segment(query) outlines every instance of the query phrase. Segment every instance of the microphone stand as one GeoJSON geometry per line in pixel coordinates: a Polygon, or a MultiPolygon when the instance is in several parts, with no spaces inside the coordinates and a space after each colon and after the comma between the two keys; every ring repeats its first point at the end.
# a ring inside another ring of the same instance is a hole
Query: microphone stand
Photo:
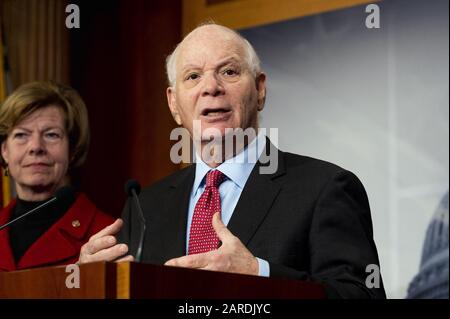
{"type": "Polygon", "coordinates": [[[140,219],[141,219],[141,226],[142,226],[139,239],[139,243],[136,254],[135,258],[136,262],[140,262],[141,261],[142,251],[144,239],[146,228],[146,222],[138,197],[134,188],[132,189],[131,190],[133,199],[136,206],[138,210],[140,219]]]}
{"type": "Polygon", "coordinates": [[[57,200],[57,196],[53,197],[49,200],[31,210],[20,216],[3,225],[0,226],[0,231],[8,226],[13,223],[27,216],[37,210],[57,200]]]}

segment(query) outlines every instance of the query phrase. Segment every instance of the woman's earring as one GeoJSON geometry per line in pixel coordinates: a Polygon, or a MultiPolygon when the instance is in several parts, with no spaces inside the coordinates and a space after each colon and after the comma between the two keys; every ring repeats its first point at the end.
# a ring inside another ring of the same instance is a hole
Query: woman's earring
{"type": "Polygon", "coordinates": [[[8,177],[9,175],[9,168],[7,164],[6,165],[4,169],[4,173],[5,177],[8,177]]]}

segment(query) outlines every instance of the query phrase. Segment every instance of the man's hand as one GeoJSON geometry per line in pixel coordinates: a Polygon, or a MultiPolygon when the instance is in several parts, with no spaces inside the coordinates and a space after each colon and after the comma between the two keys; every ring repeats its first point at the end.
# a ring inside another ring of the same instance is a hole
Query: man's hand
{"type": "Polygon", "coordinates": [[[221,220],[217,212],[213,217],[212,223],[215,231],[222,244],[218,249],[205,253],[190,255],[172,259],[166,262],[165,265],[200,269],[227,272],[254,275],[258,275],[259,271],[259,266],[256,257],[252,255],[239,239],[228,230],[221,220]]]}
{"type": "MultiPolygon", "coordinates": [[[[106,227],[91,237],[87,243],[82,246],[78,263],[82,264],[86,263],[102,261],[114,261],[128,252],[128,246],[125,244],[117,244],[117,239],[113,236],[118,233],[123,225],[123,221],[121,219],[117,219],[114,223],[106,227]]],[[[133,261],[134,257],[132,255],[128,255],[121,258],[116,262],[125,261],[133,261]]]]}

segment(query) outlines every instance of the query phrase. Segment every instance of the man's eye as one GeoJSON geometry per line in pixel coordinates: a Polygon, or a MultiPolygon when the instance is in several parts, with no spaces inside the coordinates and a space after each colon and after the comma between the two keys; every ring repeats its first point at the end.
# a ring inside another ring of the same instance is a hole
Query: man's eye
{"type": "Polygon", "coordinates": [[[233,76],[237,75],[237,72],[233,69],[227,69],[223,71],[223,74],[227,76],[233,76]]]}
{"type": "Polygon", "coordinates": [[[199,75],[195,73],[191,74],[189,74],[186,79],[189,80],[195,80],[199,78],[199,75]]]}

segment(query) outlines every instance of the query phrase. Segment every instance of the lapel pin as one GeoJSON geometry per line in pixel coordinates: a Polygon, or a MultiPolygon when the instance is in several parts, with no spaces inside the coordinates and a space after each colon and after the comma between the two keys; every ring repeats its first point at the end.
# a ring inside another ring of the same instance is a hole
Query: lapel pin
{"type": "Polygon", "coordinates": [[[72,223],[72,227],[77,228],[81,226],[80,222],[77,218],[76,220],[73,220],[72,223]]]}

